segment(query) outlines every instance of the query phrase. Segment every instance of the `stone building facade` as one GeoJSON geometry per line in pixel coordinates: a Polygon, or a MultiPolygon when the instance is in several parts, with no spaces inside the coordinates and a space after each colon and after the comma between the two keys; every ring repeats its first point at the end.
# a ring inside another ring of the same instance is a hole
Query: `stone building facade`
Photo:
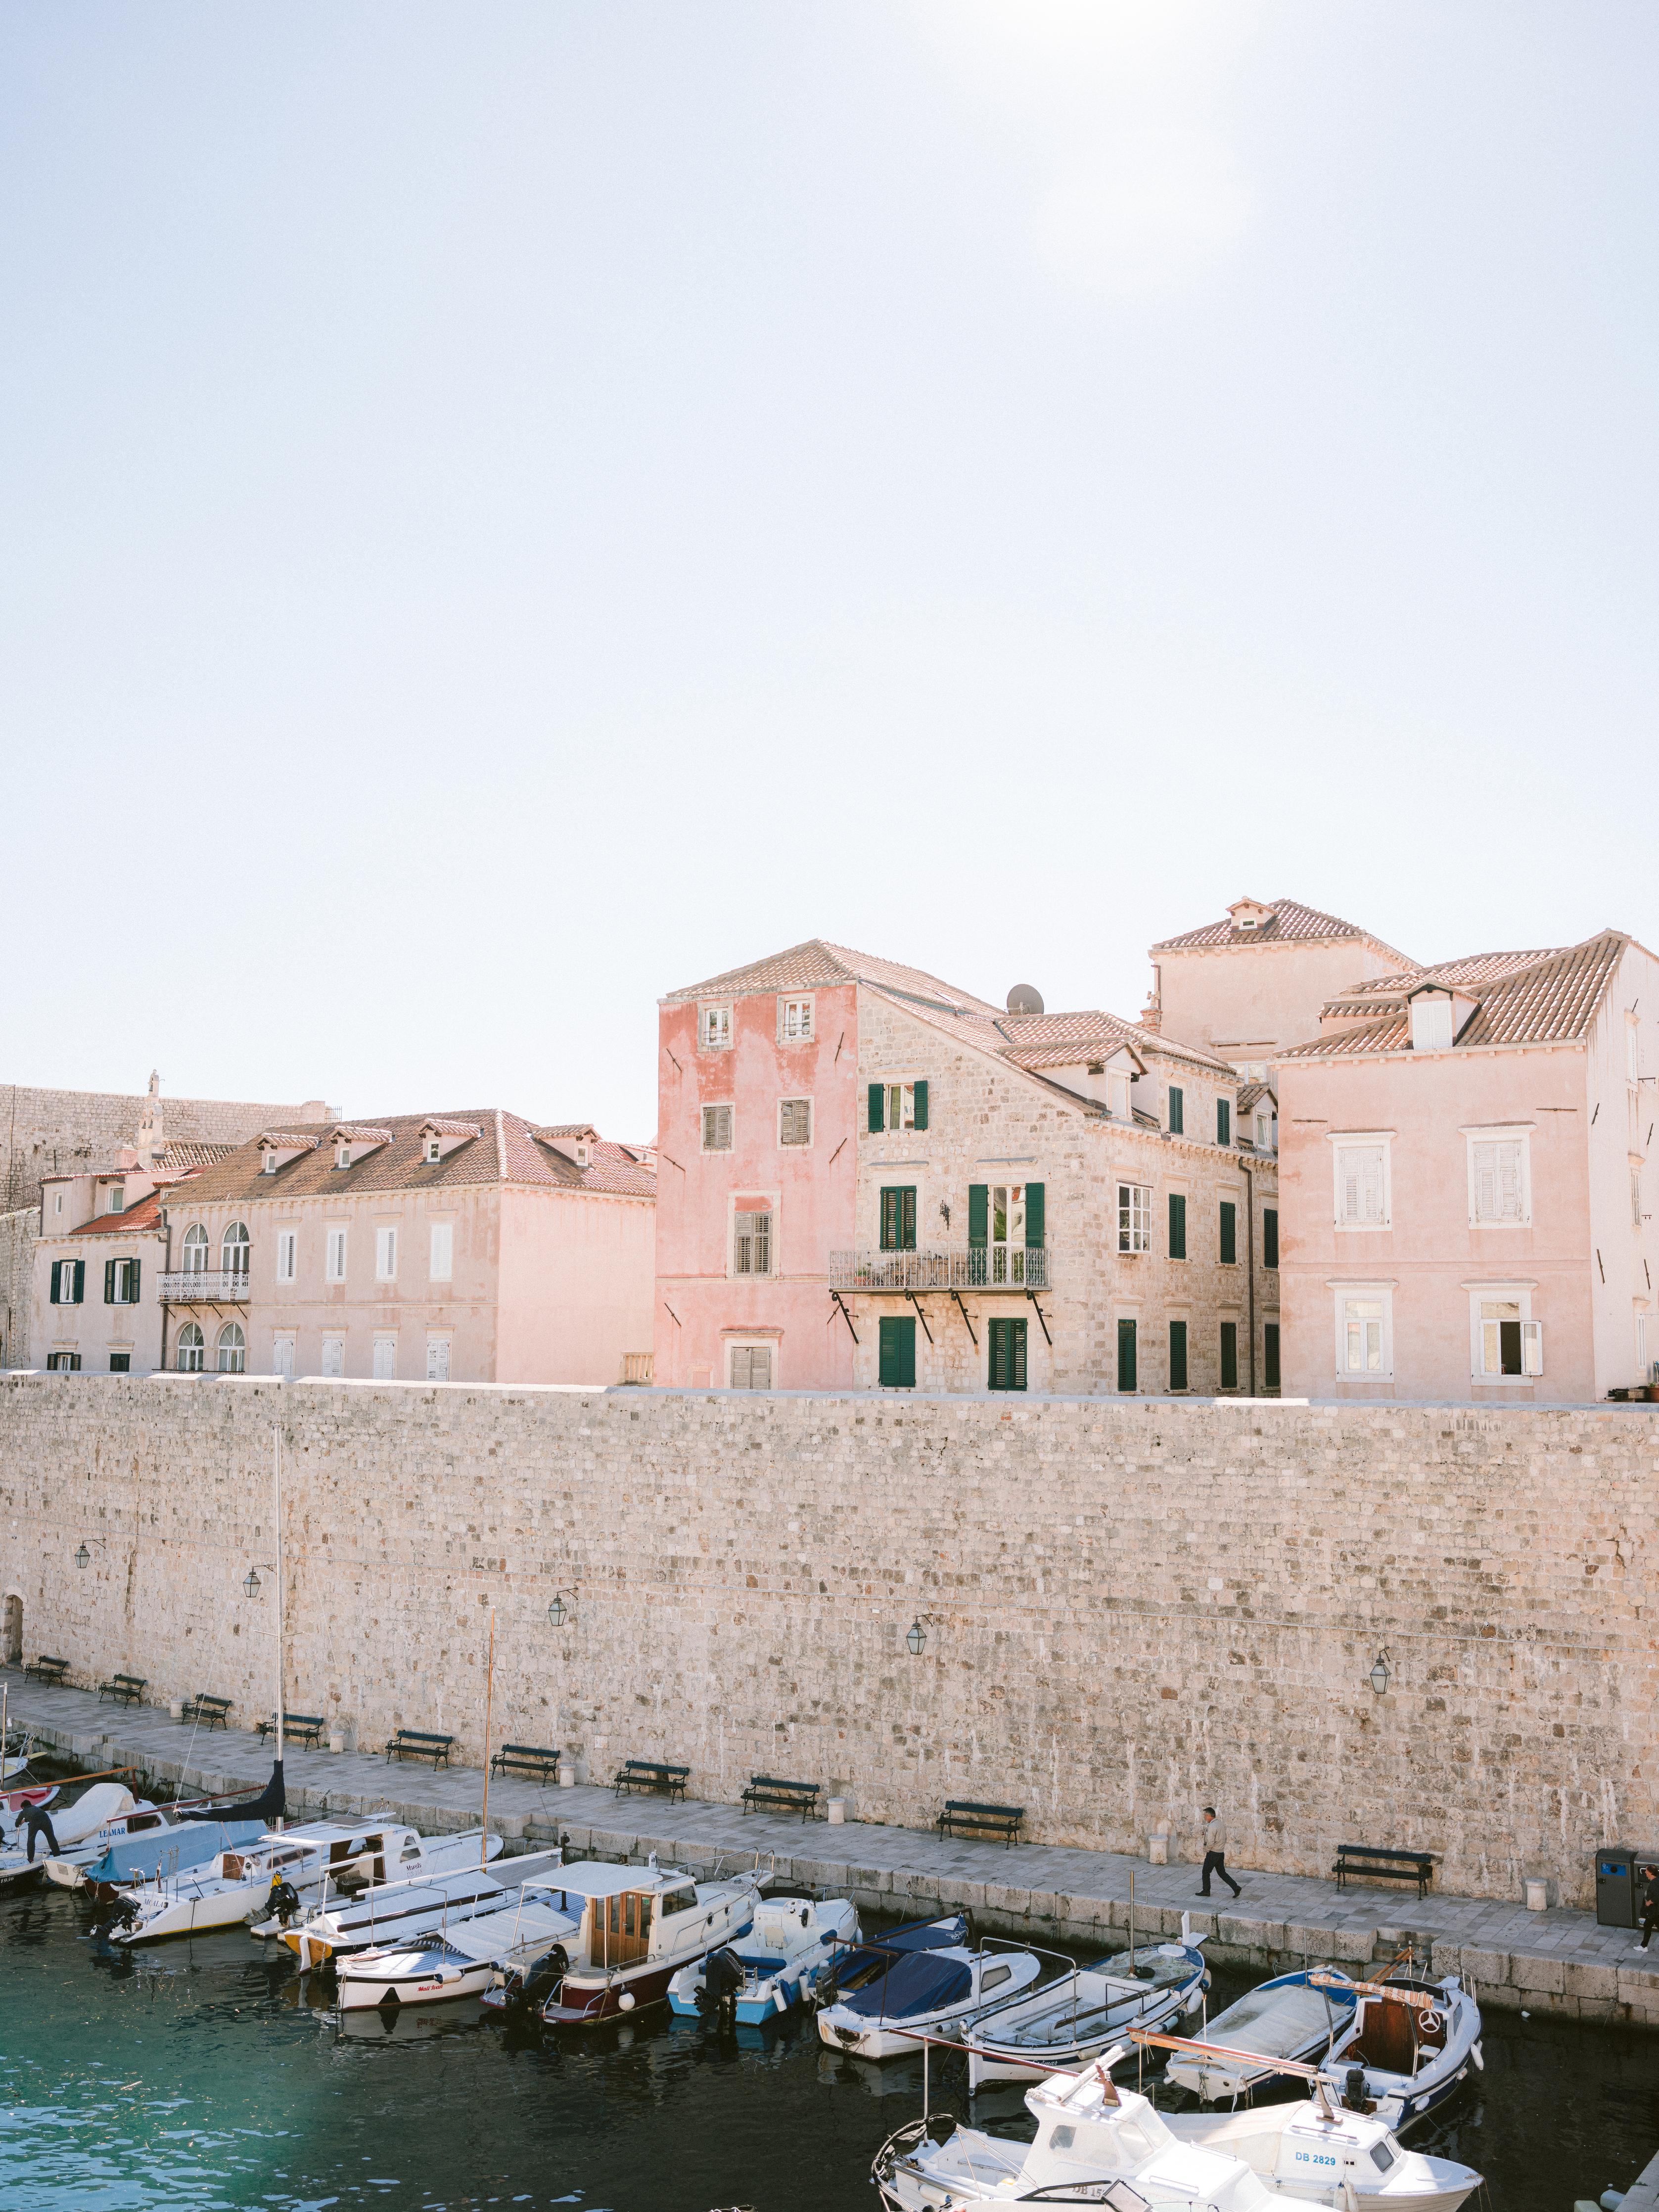
{"type": "Polygon", "coordinates": [[[1036,1839],[1140,1852],[1161,1829],[1190,1857],[1201,1804],[1224,1808],[1236,1865],[1323,1875],[1345,1838],[1432,1849],[1443,1888],[1516,1900],[1527,1874],[1556,1878],[1565,1902],[1586,1902],[1598,1845],[1659,1833],[1659,1771],[1652,1754],[1659,1516],[1659,1408],[1400,1407],[1088,1399],[708,1393],[30,1375],[0,1381],[0,1597],[21,1603],[25,1648],[64,1654],[81,1684],[124,1668],[148,1676],[152,1700],[216,1691],[246,1723],[270,1708],[276,1626],[269,1597],[242,1595],[248,1565],[272,1559],[272,1431],[283,1439],[288,1697],[374,1744],[400,1725],[455,1731],[465,1760],[483,1756],[488,1622],[495,1617],[495,1737],[561,1744],[594,1777],[636,1755],[689,1761],[694,1796],[734,1802],[756,1770],[819,1779],[867,1818],[927,1826],[951,1795],[1024,1803],[1036,1839]]]}
{"type": "Polygon", "coordinates": [[[0,1368],[27,1366],[30,1360],[33,1255],[41,1221],[38,1205],[0,1214],[0,1368]]]}

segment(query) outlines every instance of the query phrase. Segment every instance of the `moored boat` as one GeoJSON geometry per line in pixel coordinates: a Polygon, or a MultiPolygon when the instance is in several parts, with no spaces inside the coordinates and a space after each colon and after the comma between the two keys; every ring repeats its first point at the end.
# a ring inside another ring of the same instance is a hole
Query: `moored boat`
{"type": "Polygon", "coordinates": [[[559,1890],[541,1885],[526,1885],[518,1893],[499,1893],[497,1904],[439,1929],[345,1955],[338,1966],[337,2001],[343,2013],[443,2002],[482,1996],[503,1974],[578,1939],[580,1917],[562,1908],[559,1890]]]}
{"type": "Polygon", "coordinates": [[[166,1815],[149,1801],[137,1798],[130,1789],[115,1782],[96,1782],[67,1807],[54,1804],[49,1812],[39,1805],[27,1804],[19,1814],[15,1843],[0,1853],[0,1893],[40,1881],[50,1857],[69,1864],[88,1863],[100,1857],[111,1844],[135,1834],[166,1828],[166,1815]]]}
{"type": "Polygon", "coordinates": [[[769,1897],[757,1903],[752,1924],[744,1939],[683,1967],[668,1984],[670,2008],[679,2016],[694,2017],[713,2008],[721,1996],[729,1997],[737,2022],[757,2027],[814,1999],[862,1936],[856,1910],[849,1899],[817,1903],[800,1897],[769,1897]],[[717,1960],[732,1962],[723,1972],[714,1965],[717,1960]]]}
{"type": "Polygon", "coordinates": [[[552,1850],[509,1863],[496,1857],[486,1867],[475,1856],[471,1864],[369,1886],[346,1897],[318,1898],[298,1917],[276,1913],[251,1925],[255,1936],[274,1936],[295,1954],[303,1969],[319,1967],[337,1955],[419,1938],[478,1911],[492,1910],[524,1881],[543,1879],[559,1864],[559,1852],[552,1850]]]}
{"type": "Polygon", "coordinates": [[[1008,1945],[969,1948],[965,1918],[957,1915],[953,1921],[926,1924],[923,1930],[902,1929],[854,1953],[838,1978],[840,1994],[817,2015],[819,2037],[831,2049],[876,2061],[914,2054],[926,2039],[960,2040],[982,2014],[1030,1985],[1042,1973],[1042,1961],[1031,1952],[1008,1945]],[[944,1936],[944,1941],[917,1942],[917,1932],[944,1936]]]}
{"type": "Polygon", "coordinates": [[[100,1856],[90,1861],[65,1857],[53,1857],[46,1862],[46,1880],[64,1887],[84,1892],[97,1902],[109,1902],[118,1892],[146,1879],[164,1877],[203,1863],[223,1850],[250,1844],[264,1832],[264,1824],[258,1820],[209,1824],[178,1821],[111,1843],[100,1856]]]}
{"type": "Polygon", "coordinates": [[[1450,2099],[1480,2064],[1481,2017],[1474,1998],[1455,1975],[1433,1981],[1408,1972],[1388,1973],[1381,1982],[1352,1980],[1339,1969],[1315,1970],[1310,1978],[1316,1987],[1330,1981],[1353,1992],[1354,2021],[1333,2049],[1329,2069],[1349,2098],[1362,2093],[1392,2128],[1401,2133],[1450,2099]]]}
{"type": "Polygon", "coordinates": [[[1209,1968],[1197,1943],[1168,1942],[1124,1950],[996,2007],[981,2015],[962,2039],[968,2052],[970,2094],[986,2081],[1042,2079],[1056,2069],[1074,2068],[1098,2057],[1131,2027],[1162,2028],[1198,2010],[1210,1984],[1209,1968]]]}
{"type": "Polygon", "coordinates": [[[1167,2067],[1168,2081],[1192,2092],[1204,2103],[1234,2102],[1294,2082],[1296,2076],[1274,2065],[1279,2059],[1304,2064],[1334,2057],[1353,2025],[1357,1999],[1352,1985],[1327,1969],[1308,1969],[1265,1981],[1208,2023],[1201,2052],[1176,2054],[1167,2067]]]}

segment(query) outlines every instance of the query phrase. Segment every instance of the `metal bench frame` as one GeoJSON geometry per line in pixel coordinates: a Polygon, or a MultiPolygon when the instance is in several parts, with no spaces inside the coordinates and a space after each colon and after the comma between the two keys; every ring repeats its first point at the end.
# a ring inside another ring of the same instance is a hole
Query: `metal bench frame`
{"type": "Polygon", "coordinates": [[[1427,1851],[1345,1844],[1339,1846],[1334,1872],[1339,1893],[1356,1880],[1366,1883],[1381,1881],[1414,1881],[1420,1899],[1425,1897],[1433,1877],[1433,1855],[1427,1851]],[[1373,1863],[1379,1861],[1395,1863],[1373,1863]]]}
{"type": "Polygon", "coordinates": [[[657,1790],[667,1796],[671,1802],[677,1796],[684,1799],[690,1766],[669,1762],[631,1759],[625,1762],[616,1777],[612,1790],[617,1796],[638,1790],[657,1790]]]}
{"type": "Polygon", "coordinates": [[[131,1705],[143,1702],[143,1693],[149,1679],[131,1674],[118,1673],[99,1686],[98,1701],[101,1703],[106,1694],[115,1702],[131,1705]]]}
{"type": "Polygon", "coordinates": [[[503,1743],[490,1760],[490,1772],[523,1775],[543,1781],[556,1780],[562,1753],[559,1748],[503,1743]]]}
{"type": "MultiPolygon", "coordinates": [[[[302,1741],[313,1747],[319,1747],[330,1725],[325,1716],[300,1714],[285,1711],[283,1717],[284,1741],[302,1741]]],[[[256,1723],[256,1732],[262,1740],[275,1735],[276,1721],[272,1715],[256,1723]]]]}
{"type": "Polygon", "coordinates": [[[388,1764],[395,1754],[400,1759],[409,1755],[431,1759],[435,1771],[439,1765],[447,1766],[455,1740],[453,1735],[404,1729],[398,1730],[386,1746],[386,1756],[388,1764]]]}
{"type": "Polygon", "coordinates": [[[948,1834],[973,1829],[1000,1834],[1007,1848],[1018,1842],[1026,1812],[1024,1808],[965,1801],[947,1801],[935,1824],[941,1840],[948,1834]]]}
{"type": "Polygon", "coordinates": [[[181,1719],[207,1723],[210,1730],[213,1726],[227,1729],[228,1712],[234,1709],[234,1701],[208,1693],[198,1693],[196,1697],[185,1702],[182,1708],[181,1719]]]}
{"type": "Polygon", "coordinates": [[[763,1807],[788,1811],[799,1811],[804,1822],[817,1814],[820,1787],[817,1784],[790,1781],[765,1775],[754,1774],[741,1796],[744,1814],[763,1807]]]}
{"type": "Polygon", "coordinates": [[[33,1678],[45,1684],[63,1684],[68,1674],[70,1663],[67,1660],[40,1654],[34,1661],[25,1665],[23,1671],[25,1680],[33,1678]]]}

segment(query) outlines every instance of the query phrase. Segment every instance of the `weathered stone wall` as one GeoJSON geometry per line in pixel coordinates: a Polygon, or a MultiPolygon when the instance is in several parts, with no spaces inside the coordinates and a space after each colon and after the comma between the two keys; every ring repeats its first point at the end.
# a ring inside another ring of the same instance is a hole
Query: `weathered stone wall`
{"type": "Polygon", "coordinates": [[[33,1255],[41,1224],[38,1207],[29,1207],[0,1215],[0,1367],[28,1365],[30,1356],[33,1255]]]}
{"type": "Polygon", "coordinates": [[[312,1119],[328,1118],[329,1109],[319,1101],[307,1106],[149,1097],[145,1094],[106,1094],[10,1085],[0,1086],[0,1209],[12,1210],[38,1204],[43,1175],[77,1171],[108,1163],[116,1149],[137,1145],[147,1114],[160,1107],[161,1129],[166,1139],[195,1143],[243,1143],[265,1127],[288,1124],[308,1113],[312,1119]]]}
{"type": "Polygon", "coordinates": [[[481,1752],[488,1620],[496,1616],[495,1735],[566,1745],[598,1776],[631,1754],[687,1759],[696,1796],[733,1800],[752,1770],[803,1776],[849,1794],[861,1817],[922,1823],[948,1795],[1023,1802],[1037,1838],[1133,1850],[1165,1825],[1190,1850],[1198,1805],[1223,1807],[1240,1864],[1320,1874],[1344,1838],[1439,1850],[1446,1887],[1513,1898],[1524,1872],[1555,1875],[1565,1901],[1585,1901],[1595,1844],[1659,1836],[1652,1618],[1659,1413],[1645,1407],[1485,1411],[1095,1400],[818,1396],[40,1376],[0,1382],[0,1591],[23,1598],[26,1645],[66,1655],[81,1682],[120,1666],[147,1674],[157,1699],[206,1689],[233,1697],[244,1721],[268,1710],[275,1623],[271,1593],[243,1596],[248,1565],[272,1561],[271,1435],[285,1437],[289,1702],[347,1718],[365,1746],[400,1724],[454,1729],[471,1759],[481,1752]],[[1393,1679],[1379,1698],[1366,1678],[1384,1648],[1393,1679]],[[574,1610],[562,1631],[546,1619],[556,1591],[574,1610]],[[904,1636],[919,1617],[927,1649],[912,1658],[904,1636]]]}

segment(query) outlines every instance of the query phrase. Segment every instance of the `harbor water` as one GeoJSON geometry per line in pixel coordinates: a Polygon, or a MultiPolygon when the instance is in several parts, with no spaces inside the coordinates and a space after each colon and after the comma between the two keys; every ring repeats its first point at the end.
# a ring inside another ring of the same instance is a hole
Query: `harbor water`
{"type": "MultiPolygon", "coordinates": [[[[91,1936],[88,1914],[70,1894],[47,1887],[0,1905],[0,2212],[139,2212],[139,2208],[270,2208],[270,2212],[321,2212],[321,2208],[580,2207],[583,2212],[698,2212],[740,2204],[761,2212],[874,2212],[869,2160],[886,2135],[921,2109],[921,2061],[872,2067],[825,2051],[809,2017],[738,2032],[658,2014],[578,2037],[537,2036],[483,2020],[476,2005],[405,2015],[389,2029],[375,2014],[344,2034],[283,1952],[237,1932],[117,1954],[91,1936]]],[[[1574,2200],[1628,2184],[1659,2145],[1659,2039],[1642,2031],[1496,2013],[1486,2023],[1486,2072],[1446,2125],[1412,2139],[1483,2170],[1496,2212],[1570,2212],[1574,2200]]],[[[1017,2134],[1024,2113],[1018,2088],[1003,2087],[975,2101],[975,2121],[1017,2134]]],[[[964,2071],[949,2054],[931,2069],[933,2104],[967,2115],[964,2071]]],[[[1219,1974],[1212,2008],[1244,1984],[1219,1974]]]]}

